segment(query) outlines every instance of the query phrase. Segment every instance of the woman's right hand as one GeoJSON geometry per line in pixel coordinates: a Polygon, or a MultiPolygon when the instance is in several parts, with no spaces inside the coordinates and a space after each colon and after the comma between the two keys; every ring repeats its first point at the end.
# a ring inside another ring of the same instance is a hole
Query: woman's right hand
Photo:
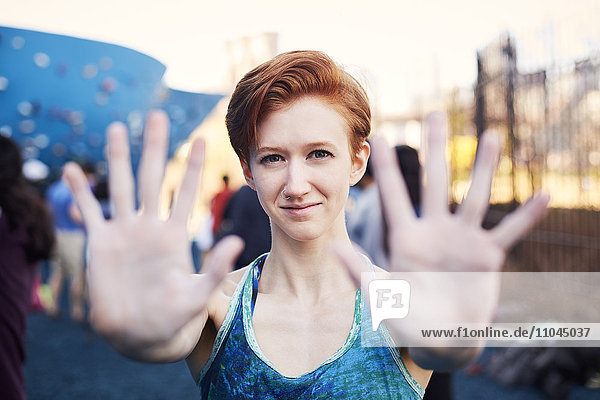
{"type": "Polygon", "coordinates": [[[202,140],[194,141],[179,194],[173,205],[169,219],[165,221],[158,218],[159,193],[162,183],[167,154],[169,123],[167,115],[161,111],[153,111],[147,118],[144,135],[144,147],[139,171],[140,209],[135,208],[135,186],[130,161],[127,131],[123,123],[112,123],[107,130],[109,154],[109,185],[114,212],[111,220],[105,221],[98,203],[95,199],[83,174],[76,164],[67,164],[64,175],[82,212],[87,230],[89,251],[88,282],[92,326],[117,347],[141,348],[170,342],[195,318],[204,314],[204,321],[198,325],[200,332],[194,332],[193,336],[199,336],[206,320],[206,308],[210,297],[231,268],[243,245],[241,239],[234,237],[224,240],[213,250],[200,275],[194,275],[189,242],[186,228],[188,216],[192,208],[204,157],[204,144],[202,140]]]}

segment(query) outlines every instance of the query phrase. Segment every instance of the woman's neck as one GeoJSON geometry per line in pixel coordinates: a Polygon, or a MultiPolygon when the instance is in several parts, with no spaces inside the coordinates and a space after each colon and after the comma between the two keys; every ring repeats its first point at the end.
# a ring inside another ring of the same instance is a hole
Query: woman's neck
{"type": "Polygon", "coordinates": [[[265,263],[259,286],[260,292],[278,295],[292,296],[311,303],[320,301],[322,298],[355,288],[345,268],[336,258],[330,248],[333,241],[350,243],[343,219],[337,228],[332,229],[329,233],[313,240],[305,241],[297,241],[287,235],[277,227],[273,227],[272,246],[271,251],[265,263]]]}

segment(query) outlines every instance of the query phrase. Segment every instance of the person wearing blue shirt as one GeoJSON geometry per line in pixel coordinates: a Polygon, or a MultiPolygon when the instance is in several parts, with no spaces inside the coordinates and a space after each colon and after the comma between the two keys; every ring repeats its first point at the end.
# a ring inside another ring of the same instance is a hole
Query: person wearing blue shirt
{"type": "MultiPolygon", "coordinates": [[[[85,316],[84,293],[84,253],[86,236],[81,214],[74,201],[71,191],[63,179],[60,179],[49,187],[46,193],[46,197],[54,218],[56,241],[51,262],[51,274],[49,280],[49,284],[52,294],[53,301],[46,311],[48,315],[55,317],[60,314],[60,299],[63,285],[65,280],[69,280],[70,317],[75,321],[79,322],[83,321],[85,316]]],[[[92,166],[84,165],[83,169],[91,186],[94,179],[94,172],[92,166]]]]}

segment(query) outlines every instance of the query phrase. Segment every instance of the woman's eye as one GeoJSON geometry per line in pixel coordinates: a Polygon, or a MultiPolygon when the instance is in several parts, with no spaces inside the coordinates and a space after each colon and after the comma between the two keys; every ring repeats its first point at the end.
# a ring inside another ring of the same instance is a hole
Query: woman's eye
{"type": "Polygon", "coordinates": [[[262,158],[261,161],[263,163],[275,163],[281,161],[281,156],[274,154],[272,155],[268,155],[262,158]]]}
{"type": "Polygon", "coordinates": [[[332,156],[332,155],[329,151],[323,150],[316,150],[312,152],[312,156],[315,158],[319,159],[322,158],[326,158],[332,156]]]}

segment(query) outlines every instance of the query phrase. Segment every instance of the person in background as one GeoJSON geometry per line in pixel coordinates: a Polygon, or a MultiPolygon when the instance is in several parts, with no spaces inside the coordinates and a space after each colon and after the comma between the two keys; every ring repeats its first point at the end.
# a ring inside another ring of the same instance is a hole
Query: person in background
{"type": "Polygon", "coordinates": [[[106,220],[110,219],[112,214],[111,210],[110,197],[109,191],[108,182],[106,178],[101,178],[94,187],[93,193],[96,198],[101,206],[103,215],[106,220]]]}
{"type": "Polygon", "coordinates": [[[213,225],[212,230],[213,234],[217,234],[221,227],[222,220],[224,211],[227,204],[229,200],[233,193],[229,186],[229,178],[226,174],[222,178],[223,183],[223,187],[212,199],[210,203],[210,208],[213,219],[213,225]]]}
{"type": "Polygon", "coordinates": [[[205,257],[207,256],[215,242],[215,238],[212,231],[213,223],[212,215],[208,212],[204,217],[193,237],[191,246],[193,263],[195,272],[198,273],[202,266],[205,257]]]}
{"type": "Polygon", "coordinates": [[[219,234],[219,239],[228,235],[235,235],[241,237],[244,241],[245,245],[243,250],[235,263],[235,269],[239,269],[249,264],[260,255],[267,252],[270,248],[271,240],[271,234],[269,218],[262,207],[255,191],[246,184],[232,195],[225,209],[223,217],[222,228],[219,234]]]}
{"type": "MultiPolygon", "coordinates": [[[[70,299],[70,316],[74,321],[82,322],[85,316],[84,295],[84,265],[85,232],[80,211],[74,202],[72,194],[64,180],[60,179],[49,187],[46,194],[47,201],[53,213],[56,233],[56,243],[51,264],[52,271],[48,283],[51,289],[53,301],[46,311],[48,315],[55,317],[60,314],[60,301],[63,283],[66,279],[70,281],[69,291],[70,299]]],[[[94,185],[95,176],[93,167],[85,163],[82,167],[90,187],[94,185]]]]}
{"type": "Polygon", "coordinates": [[[408,194],[416,215],[420,217],[421,211],[421,167],[417,150],[407,145],[399,145],[394,148],[399,167],[408,190],[408,194]]]}
{"type": "Polygon", "coordinates": [[[31,287],[35,276],[38,261],[47,259],[50,255],[54,240],[51,217],[43,200],[32,186],[28,184],[22,173],[22,159],[18,146],[10,139],[0,136],[0,398],[4,400],[21,400],[26,398],[22,365],[25,359],[24,339],[27,313],[31,298],[31,287]]]}
{"type": "MultiPolygon", "coordinates": [[[[379,192],[373,175],[371,162],[369,161],[363,177],[357,185],[361,190],[347,216],[347,226],[350,239],[364,251],[376,265],[386,269],[388,264],[389,250],[385,238],[387,234],[387,229],[384,221],[379,192]]],[[[420,216],[421,190],[420,180],[421,176],[421,168],[418,153],[414,148],[406,145],[399,145],[394,148],[398,165],[407,188],[410,200],[416,215],[420,216]]]]}
{"type": "Polygon", "coordinates": [[[368,161],[365,173],[357,185],[360,189],[352,208],[347,214],[347,227],[350,240],[361,248],[366,255],[370,257],[374,264],[383,268],[387,269],[388,264],[385,249],[385,232],[384,221],[378,189],[372,171],[372,162],[368,161]]]}

